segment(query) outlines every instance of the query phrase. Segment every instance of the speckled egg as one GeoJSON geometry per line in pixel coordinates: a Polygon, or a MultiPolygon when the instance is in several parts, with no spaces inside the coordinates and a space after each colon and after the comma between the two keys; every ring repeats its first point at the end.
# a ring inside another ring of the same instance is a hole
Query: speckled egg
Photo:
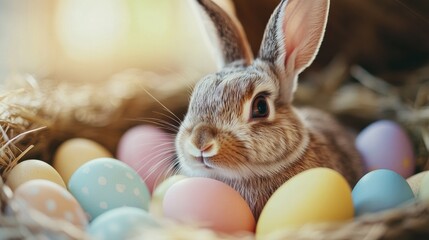
{"type": "Polygon", "coordinates": [[[412,190],[405,179],[400,175],[393,171],[385,169],[379,169],[368,173],[361,178],[355,186],[352,192],[353,200],[355,211],[355,215],[358,216],[368,213],[378,212],[394,208],[414,199],[414,195],[412,190]]]}
{"type": "MultiPolygon", "coordinates": [[[[83,210],[76,199],[65,189],[57,184],[47,180],[42,180],[31,180],[20,185],[14,192],[14,200],[19,201],[27,206],[40,212],[51,218],[69,222],[81,228],[86,228],[88,221],[83,210]]],[[[22,213],[21,217],[25,217],[26,213],[22,213]]]]}
{"type": "Polygon", "coordinates": [[[405,178],[413,175],[415,168],[415,163],[413,150],[410,138],[400,125],[392,121],[384,120],[373,123],[360,132],[356,139],[356,146],[362,156],[368,171],[379,169],[389,169],[398,173],[405,178]]]}
{"type": "Polygon", "coordinates": [[[114,209],[110,210],[102,214],[95,219],[91,222],[87,232],[96,239],[101,240],[108,240],[131,239],[136,238],[142,234],[145,230],[146,227],[152,229],[158,227],[159,225],[147,212],[139,208],[129,207],[121,207],[114,209]]]}
{"type": "Polygon", "coordinates": [[[174,140],[172,136],[164,132],[158,128],[150,125],[140,125],[130,129],[122,136],[118,145],[117,156],[118,159],[126,163],[138,172],[147,185],[151,193],[156,185],[164,180],[165,173],[172,170],[172,163],[174,151],[174,140]]]}
{"type": "Polygon", "coordinates": [[[24,183],[30,180],[39,179],[43,179],[51,181],[65,188],[67,188],[63,180],[57,171],[51,166],[45,162],[39,160],[35,160],[26,160],[19,163],[14,167],[12,169],[8,174],[6,183],[13,191],[19,186],[24,183]]]}
{"type": "Polygon", "coordinates": [[[77,199],[92,220],[104,212],[116,208],[124,206],[136,207],[141,209],[148,210],[150,195],[148,190],[145,184],[139,175],[130,167],[124,163],[118,160],[110,158],[98,158],[84,164],[74,173],[70,179],[68,186],[70,191],[77,199]]]}

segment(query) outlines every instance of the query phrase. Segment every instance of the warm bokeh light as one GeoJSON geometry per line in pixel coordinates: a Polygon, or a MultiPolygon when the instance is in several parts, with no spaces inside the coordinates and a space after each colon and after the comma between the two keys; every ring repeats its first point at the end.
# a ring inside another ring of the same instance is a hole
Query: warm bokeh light
{"type": "Polygon", "coordinates": [[[129,22],[129,14],[124,1],[120,0],[61,0],[58,4],[55,16],[56,30],[61,44],[68,56],[78,60],[85,59],[101,59],[110,55],[118,48],[118,44],[125,38],[128,32],[129,22]]]}
{"type": "Polygon", "coordinates": [[[51,32],[50,25],[51,21],[49,11],[49,7],[51,0],[39,0],[35,1],[29,0],[12,1],[8,0],[0,0],[0,83],[8,76],[19,72],[30,73],[35,73],[39,76],[45,76],[52,71],[53,52],[54,48],[51,43],[51,32]]]}
{"type": "MultiPolygon", "coordinates": [[[[21,73],[34,75],[38,79],[48,78],[63,81],[104,81],[119,72],[132,68],[159,73],[177,73],[188,81],[194,81],[205,74],[216,70],[216,53],[208,36],[194,0],[65,0],[26,0],[18,1],[0,0],[0,70],[0,78],[4,79],[14,73],[21,73]]],[[[230,0],[216,0],[224,3],[229,12],[233,11],[230,0]]]]}

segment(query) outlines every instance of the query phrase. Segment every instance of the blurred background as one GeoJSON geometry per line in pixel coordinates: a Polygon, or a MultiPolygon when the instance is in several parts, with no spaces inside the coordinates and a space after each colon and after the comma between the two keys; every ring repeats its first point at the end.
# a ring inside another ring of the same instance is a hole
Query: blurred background
{"type": "MultiPolygon", "coordinates": [[[[117,72],[127,68],[139,68],[159,72],[165,71],[188,72],[197,71],[196,75],[214,70],[214,63],[200,27],[200,18],[191,10],[192,0],[22,0],[16,1],[0,0],[0,79],[5,79],[12,74],[22,72],[31,73],[41,80],[46,78],[77,81],[100,81],[117,72]]],[[[332,0],[329,20],[325,40],[315,63],[307,72],[321,69],[340,57],[349,65],[357,64],[372,73],[396,84],[402,84],[407,73],[428,65],[429,59],[429,2],[409,0],[332,0]]],[[[243,24],[254,52],[257,52],[266,23],[279,0],[220,0],[216,0],[233,15],[235,5],[236,14],[243,24]]]]}
{"type": "Polygon", "coordinates": [[[0,79],[5,79],[16,73],[28,73],[33,75],[38,79],[56,79],[60,81],[72,81],[76,82],[99,81],[105,80],[113,74],[128,68],[136,68],[159,72],[194,72],[193,75],[200,75],[213,70],[213,63],[203,36],[197,14],[192,9],[192,1],[184,0],[177,1],[167,0],[24,0],[15,1],[0,0],[0,79]]]}
{"type": "MultiPolygon", "coordinates": [[[[358,64],[374,74],[387,77],[390,81],[401,82],[402,75],[408,71],[428,65],[429,61],[429,1],[399,0],[380,0],[376,1],[366,0],[331,0],[330,13],[325,38],[313,68],[318,68],[327,64],[337,56],[342,56],[350,64],[358,64]]],[[[274,8],[278,4],[279,0],[234,0],[237,6],[237,13],[242,22],[255,52],[258,48],[266,22],[274,8]]]]}

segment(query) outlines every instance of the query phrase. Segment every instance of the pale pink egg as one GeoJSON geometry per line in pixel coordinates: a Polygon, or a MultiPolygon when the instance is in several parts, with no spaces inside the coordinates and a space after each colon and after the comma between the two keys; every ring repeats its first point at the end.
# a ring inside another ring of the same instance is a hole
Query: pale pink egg
{"type": "Polygon", "coordinates": [[[219,232],[234,234],[242,232],[253,232],[255,228],[255,220],[249,206],[239,193],[224,183],[213,179],[205,178],[188,178],[180,181],[171,186],[167,191],[164,197],[163,204],[163,212],[165,217],[176,220],[180,222],[191,224],[196,224],[202,227],[206,227],[219,232]]]}
{"type": "Polygon", "coordinates": [[[166,173],[170,172],[171,174],[174,155],[174,138],[169,134],[153,126],[147,125],[139,125],[128,130],[122,137],[119,143],[117,151],[117,158],[132,167],[143,179],[151,192],[153,191],[154,187],[164,179],[166,173]]]}
{"type": "MultiPolygon", "coordinates": [[[[18,201],[22,204],[45,215],[50,218],[71,223],[80,228],[84,229],[88,225],[88,220],[84,211],[72,194],[59,185],[50,181],[42,179],[37,179],[35,180],[31,180],[22,184],[15,190],[13,200],[18,201]]],[[[20,211],[18,217],[27,219],[29,213],[26,211],[20,211]]]]}

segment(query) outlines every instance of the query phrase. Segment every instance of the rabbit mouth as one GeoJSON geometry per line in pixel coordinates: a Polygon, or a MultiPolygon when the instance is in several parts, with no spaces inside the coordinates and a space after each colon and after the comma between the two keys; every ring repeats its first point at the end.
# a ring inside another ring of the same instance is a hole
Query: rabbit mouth
{"type": "Polygon", "coordinates": [[[214,168],[214,164],[213,163],[210,159],[211,158],[207,157],[199,156],[200,157],[195,157],[196,161],[198,161],[198,162],[203,164],[205,169],[212,169],[214,168]]]}

